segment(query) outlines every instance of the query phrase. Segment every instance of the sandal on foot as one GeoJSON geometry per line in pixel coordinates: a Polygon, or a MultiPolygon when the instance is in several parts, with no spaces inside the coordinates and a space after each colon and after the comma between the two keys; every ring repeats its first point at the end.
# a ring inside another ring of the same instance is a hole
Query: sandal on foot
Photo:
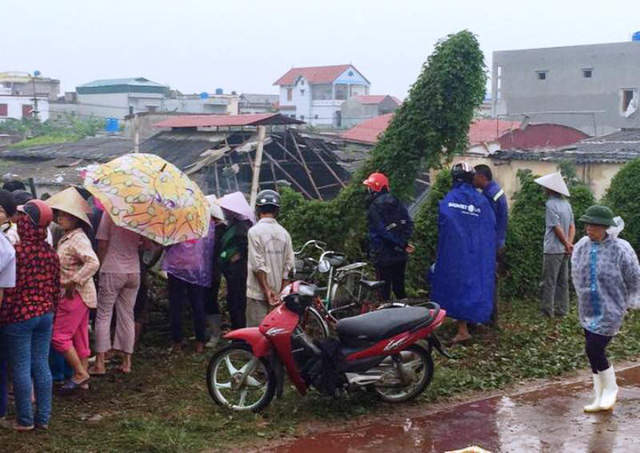
{"type": "Polygon", "coordinates": [[[80,382],[75,382],[72,378],[68,381],[61,387],[61,391],[66,392],[72,392],[83,388],[81,387],[89,382],[89,378],[87,378],[80,382]]]}
{"type": "Polygon", "coordinates": [[[91,367],[88,369],[88,373],[92,376],[103,376],[107,374],[106,371],[97,371],[96,367],[91,367]]]}

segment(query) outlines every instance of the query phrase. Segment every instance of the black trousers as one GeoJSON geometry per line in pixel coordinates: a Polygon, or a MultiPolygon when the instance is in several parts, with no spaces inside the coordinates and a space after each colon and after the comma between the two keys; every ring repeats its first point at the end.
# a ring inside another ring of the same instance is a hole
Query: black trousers
{"type": "Polygon", "coordinates": [[[381,298],[386,301],[390,299],[392,288],[396,299],[402,299],[406,298],[405,282],[405,278],[407,262],[403,260],[403,262],[387,266],[382,266],[376,265],[377,279],[386,281],[381,290],[381,298]]]}
{"type": "Polygon", "coordinates": [[[245,316],[246,304],[247,276],[247,261],[242,259],[233,263],[229,263],[223,270],[223,274],[227,284],[227,307],[231,320],[232,329],[237,329],[246,327],[246,314],[245,316]]]}
{"type": "Polygon", "coordinates": [[[609,362],[606,355],[606,348],[612,339],[614,337],[600,335],[590,332],[585,329],[585,339],[586,341],[585,348],[592,370],[594,374],[607,370],[610,366],[609,362]]]}
{"type": "Polygon", "coordinates": [[[207,315],[220,315],[219,300],[219,294],[221,283],[221,279],[222,273],[220,269],[220,266],[216,263],[213,270],[212,277],[212,285],[210,289],[208,289],[205,301],[205,311],[207,315]]]}
{"type": "Polygon", "coordinates": [[[172,340],[176,343],[182,342],[183,338],[182,319],[183,305],[185,297],[189,300],[192,308],[193,321],[196,340],[201,342],[205,342],[206,321],[204,308],[206,288],[202,286],[189,283],[179,279],[169,274],[168,279],[168,291],[170,306],[170,320],[172,340]]]}

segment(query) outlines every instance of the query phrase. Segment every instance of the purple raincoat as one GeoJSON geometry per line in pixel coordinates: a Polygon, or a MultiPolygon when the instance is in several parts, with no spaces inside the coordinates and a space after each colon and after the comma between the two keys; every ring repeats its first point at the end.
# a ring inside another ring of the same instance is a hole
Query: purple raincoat
{"type": "Polygon", "coordinates": [[[215,235],[215,223],[211,220],[209,231],[207,236],[199,240],[180,243],[167,247],[162,266],[162,270],[185,282],[209,288],[212,284],[212,272],[215,235]]]}

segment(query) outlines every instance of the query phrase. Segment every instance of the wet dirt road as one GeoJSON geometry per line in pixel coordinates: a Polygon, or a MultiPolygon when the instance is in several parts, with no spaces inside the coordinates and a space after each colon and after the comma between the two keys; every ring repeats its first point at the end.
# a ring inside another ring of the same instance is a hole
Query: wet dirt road
{"type": "Polygon", "coordinates": [[[357,452],[444,452],[476,445],[492,452],[592,452],[596,453],[640,451],[640,365],[618,373],[619,394],[614,413],[584,414],[581,407],[592,399],[591,384],[585,381],[553,384],[540,389],[519,394],[495,397],[458,405],[426,416],[373,423],[348,430],[315,434],[269,450],[276,453],[357,452]]]}

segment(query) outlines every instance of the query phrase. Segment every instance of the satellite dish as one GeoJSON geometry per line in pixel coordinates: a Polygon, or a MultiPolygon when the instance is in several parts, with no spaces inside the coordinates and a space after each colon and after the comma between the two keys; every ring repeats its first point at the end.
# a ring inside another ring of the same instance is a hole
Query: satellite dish
{"type": "Polygon", "coordinates": [[[203,92],[201,93],[200,94],[200,99],[204,100],[209,98],[209,94],[207,92],[203,92]]]}

